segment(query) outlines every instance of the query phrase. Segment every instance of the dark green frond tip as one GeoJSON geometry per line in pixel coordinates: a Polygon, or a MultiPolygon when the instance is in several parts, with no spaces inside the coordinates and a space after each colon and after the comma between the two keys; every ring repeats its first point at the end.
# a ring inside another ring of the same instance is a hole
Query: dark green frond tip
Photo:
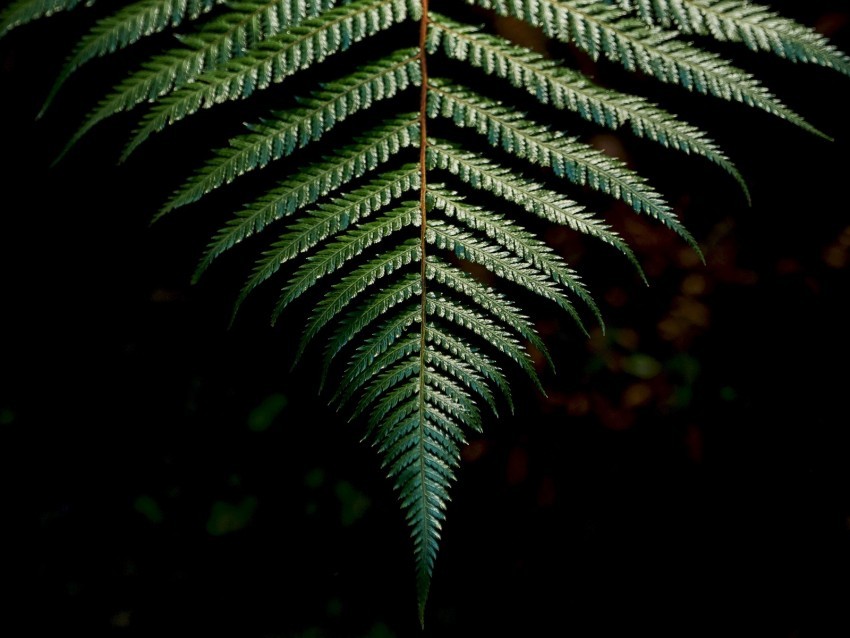
{"type": "Polygon", "coordinates": [[[94,4],[95,0],[15,0],[0,13],[0,37],[4,36],[13,29],[43,17],[47,17],[63,11],[68,11],[81,4],[88,6],[94,4]]]}
{"type": "Polygon", "coordinates": [[[185,21],[193,21],[212,10],[216,5],[223,4],[226,0],[143,0],[124,7],[116,13],[97,22],[90,32],[79,41],[53,86],[38,116],[42,117],[68,78],[80,67],[94,58],[101,57],[127,47],[147,36],[158,33],[170,27],[175,29],[185,21]]]}
{"type": "Polygon", "coordinates": [[[68,142],[54,163],[60,161],[80,139],[101,121],[123,111],[131,110],[146,102],[153,102],[194,81],[203,73],[221,67],[231,60],[246,55],[248,51],[264,40],[294,27],[334,5],[336,0],[311,0],[307,5],[301,0],[249,0],[228,5],[228,11],[207,21],[191,36],[177,37],[183,46],[176,49],[170,49],[154,55],[137,70],[127,75],[123,81],[99,103],[68,142]]]}
{"type": "Polygon", "coordinates": [[[673,27],[684,33],[710,36],[719,41],[741,42],[751,50],[769,52],[792,61],[815,64],[834,69],[846,75],[850,75],[850,58],[828,42],[826,38],[812,29],[780,15],[766,7],[746,0],[615,0],[625,8],[636,10],[644,20],[651,24],[657,23],[667,28],[673,27]]]}
{"type": "Polygon", "coordinates": [[[247,99],[256,92],[282,82],[306,67],[317,64],[338,53],[345,51],[355,44],[408,19],[409,15],[407,4],[392,0],[353,0],[348,4],[332,9],[318,17],[307,20],[295,28],[281,32],[259,43],[241,57],[233,59],[225,65],[202,74],[191,83],[156,102],[141,123],[121,155],[121,162],[126,161],[136,148],[153,134],[199,111],[227,101],[247,99]]]}

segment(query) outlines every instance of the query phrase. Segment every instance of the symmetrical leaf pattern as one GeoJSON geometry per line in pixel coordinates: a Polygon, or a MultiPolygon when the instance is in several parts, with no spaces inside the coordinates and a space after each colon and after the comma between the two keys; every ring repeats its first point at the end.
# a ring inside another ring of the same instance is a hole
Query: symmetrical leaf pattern
{"type": "MultiPolygon", "coordinates": [[[[127,0],[111,14],[97,19],[74,47],[44,107],[63,96],[62,87],[84,64],[175,28],[177,40],[117,81],[71,137],[66,152],[101,121],[121,112],[146,107],[122,159],[163,129],[223,103],[262,97],[273,104],[268,114],[214,152],[163,204],[159,217],[196,202],[252,172],[262,171],[272,178],[215,232],[195,274],[196,279],[224,254],[256,235],[270,236],[236,302],[237,309],[259,285],[281,287],[272,318],[277,321],[290,306],[309,304],[296,357],[314,352],[316,336],[323,335],[323,379],[333,403],[366,421],[366,431],[396,489],[412,535],[421,616],[424,610],[450,495],[467,432],[483,428],[482,404],[493,412],[513,407],[509,378],[502,366],[516,366],[542,391],[529,346],[553,363],[532,321],[517,300],[522,290],[564,310],[583,331],[588,317],[602,322],[601,313],[579,274],[533,231],[544,221],[605,242],[642,270],[626,241],[581,201],[588,189],[614,198],[670,228],[699,252],[699,247],[664,198],[643,176],[576,135],[576,123],[625,131],[678,152],[699,156],[717,165],[747,189],[732,161],[707,133],[658,103],[593,81],[581,71],[496,35],[490,26],[495,15],[519,19],[551,38],[575,47],[602,64],[614,64],[675,87],[759,109],[819,134],[757,79],[703,44],[713,39],[850,74],[850,59],[812,30],[748,0],[184,0],[127,0]],[[486,283],[464,267],[467,263],[489,273],[486,283]],[[292,81],[297,93],[275,89],[292,81]]],[[[0,35],[38,19],[90,4],[95,0],[14,0],[0,15],[0,35]]]]}

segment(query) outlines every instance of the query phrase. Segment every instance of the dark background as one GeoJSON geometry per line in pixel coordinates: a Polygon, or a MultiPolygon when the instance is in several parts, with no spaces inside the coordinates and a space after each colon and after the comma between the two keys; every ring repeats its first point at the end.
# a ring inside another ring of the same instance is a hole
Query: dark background
{"type": "MultiPolygon", "coordinates": [[[[846,199],[850,137],[847,77],[726,47],[739,63],[759,73],[782,99],[836,139],[830,144],[762,113],[620,75],[614,68],[595,69],[600,79],[629,83],[710,130],[750,182],[754,205],[749,209],[733,180],[707,162],[657,148],[628,135],[597,135],[592,142],[626,158],[668,196],[704,249],[705,266],[669,232],[606,201],[606,216],[632,241],[652,284],[647,288],[612,253],[554,229],[547,238],[583,272],[606,317],[608,330],[585,339],[567,320],[543,305],[530,310],[559,364],[557,376],[543,371],[548,399],[516,377],[516,414],[488,420],[485,436],[471,438],[453,495],[429,603],[426,635],[719,636],[850,637],[848,366],[850,359],[850,221],[846,199]]],[[[213,132],[203,127],[161,136],[123,167],[114,162],[134,119],[120,117],[96,130],[54,170],[47,166],[123,61],[95,62],[68,85],[47,119],[34,122],[41,102],[85,19],[64,16],[16,31],[0,43],[3,153],[0,241],[2,318],[0,406],[5,522],[17,540],[6,544],[7,581],[15,590],[5,622],[25,621],[14,635],[41,636],[80,631],[89,636],[391,637],[417,635],[412,553],[402,516],[373,451],[359,440],[363,429],[327,408],[310,365],[288,372],[298,315],[274,329],[267,328],[268,304],[256,303],[228,330],[229,311],[250,256],[213,270],[197,287],[187,284],[195,262],[221,217],[193,208],[151,229],[152,212],[206,152],[192,147],[213,132]]],[[[850,52],[850,11],[844,1],[774,2],[776,8],[830,35],[839,48],[850,52]]]]}

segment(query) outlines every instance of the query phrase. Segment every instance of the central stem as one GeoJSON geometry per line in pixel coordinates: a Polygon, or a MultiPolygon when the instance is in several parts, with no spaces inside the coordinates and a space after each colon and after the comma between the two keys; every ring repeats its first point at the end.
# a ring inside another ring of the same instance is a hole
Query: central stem
{"type": "Polygon", "coordinates": [[[419,476],[422,504],[422,525],[420,540],[419,572],[417,587],[419,591],[419,620],[424,629],[424,610],[429,587],[430,573],[430,541],[432,520],[429,503],[427,499],[425,461],[425,396],[426,386],[425,377],[427,324],[426,269],[427,199],[427,112],[428,80],[426,50],[429,20],[428,15],[428,0],[422,0],[422,15],[420,23],[419,58],[421,73],[420,112],[419,113],[420,137],[420,211],[421,309],[419,368],[419,422],[418,426],[419,476]]]}
{"type": "MultiPolygon", "coordinates": [[[[428,79],[426,48],[429,21],[428,0],[422,0],[422,16],[420,21],[419,58],[421,74],[420,109],[419,114],[420,136],[420,214],[421,218],[420,235],[421,259],[421,330],[420,367],[424,366],[426,334],[425,330],[426,320],[426,252],[427,206],[426,198],[427,188],[427,113],[428,79]]],[[[425,378],[420,369],[420,380],[425,378]]],[[[420,387],[420,391],[425,388],[420,387]]]]}

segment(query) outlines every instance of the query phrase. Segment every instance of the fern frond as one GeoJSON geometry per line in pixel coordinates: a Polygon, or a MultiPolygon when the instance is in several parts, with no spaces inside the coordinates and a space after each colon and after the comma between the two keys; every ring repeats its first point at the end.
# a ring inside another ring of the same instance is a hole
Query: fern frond
{"type": "MultiPolygon", "coordinates": [[[[377,427],[388,418],[388,415],[404,404],[406,400],[417,394],[419,390],[419,378],[408,377],[407,382],[399,384],[393,389],[385,393],[386,394],[375,403],[369,414],[365,434],[360,441],[366,441],[372,438],[372,434],[377,427]]],[[[417,405],[414,409],[419,409],[417,405]]]]}
{"type": "MultiPolygon", "coordinates": [[[[389,211],[375,220],[360,225],[354,230],[349,231],[311,256],[300,266],[287,285],[275,310],[275,318],[288,305],[307,291],[321,278],[336,271],[367,248],[412,223],[418,203],[402,205],[389,211]]],[[[327,303],[333,308],[341,307],[350,302],[356,292],[347,297],[349,291],[358,288],[356,285],[341,291],[338,295],[327,295],[316,309],[321,308],[327,303]]],[[[395,259],[396,252],[391,250],[383,255],[377,263],[395,259]]],[[[307,334],[314,334],[309,328],[304,333],[303,344],[307,339],[307,334]]]]}
{"type": "Polygon", "coordinates": [[[354,0],[349,4],[332,9],[319,16],[262,41],[225,65],[200,75],[190,84],[157,101],[146,116],[121,156],[123,161],[152,134],[198,111],[226,101],[243,99],[273,84],[279,83],[299,71],[316,64],[366,38],[374,35],[408,19],[412,8],[418,7],[416,0],[354,0]]]}
{"type": "Polygon", "coordinates": [[[81,4],[91,6],[97,0],[15,0],[0,13],[0,39],[13,29],[43,17],[48,17],[57,13],[70,10],[81,4]]]}
{"type": "Polygon", "coordinates": [[[501,248],[479,239],[471,233],[439,220],[431,220],[425,240],[439,248],[451,251],[459,257],[482,266],[496,276],[515,283],[536,294],[552,301],[569,313],[584,332],[586,332],[580,317],[572,304],[552,280],[526,261],[501,248]]]}
{"type": "Polygon", "coordinates": [[[409,165],[403,169],[385,174],[366,185],[320,206],[290,228],[257,262],[251,276],[244,286],[235,305],[234,314],[249,294],[259,285],[275,274],[285,263],[316,245],[328,237],[355,225],[362,219],[382,208],[412,189],[418,188],[420,175],[418,165],[409,165]]]}
{"type": "Polygon", "coordinates": [[[143,0],[124,7],[114,14],[98,21],[87,35],[80,39],[59,75],[46,99],[39,116],[42,116],[68,78],[81,66],[91,60],[127,47],[143,38],[160,32],[170,27],[175,28],[179,26],[186,20],[195,20],[227,0],[143,0]]]}
{"type": "Polygon", "coordinates": [[[245,0],[231,6],[228,12],[203,25],[199,32],[179,39],[184,46],[155,56],[118,85],[89,115],[63,149],[60,158],[96,125],[105,119],[120,112],[130,110],[144,102],[151,102],[172,91],[192,82],[205,71],[221,67],[234,58],[244,55],[245,51],[267,38],[292,28],[334,6],[336,0],[312,0],[306,5],[300,0],[245,0]]]}
{"type": "Polygon", "coordinates": [[[418,333],[405,333],[402,338],[396,338],[382,349],[380,353],[374,354],[362,368],[356,369],[349,367],[343,379],[346,389],[346,394],[357,392],[374,378],[375,374],[392,366],[402,359],[407,358],[412,354],[418,354],[421,346],[421,339],[418,333]]]}
{"type": "Polygon", "coordinates": [[[452,267],[436,256],[430,254],[426,260],[426,279],[447,286],[454,291],[467,297],[482,309],[503,324],[507,329],[511,329],[529,342],[546,357],[548,363],[555,368],[547,348],[526,316],[504,295],[493,289],[482,284],[462,271],[452,267]]]}
{"type": "Polygon", "coordinates": [[[454,145],[444,142],[432,141],[428,148],[429,167],[446,170],[455,175],[465,183],[479,190],[488,192],[520,206],[525,210],[552,223],[568,227],[578,232],[600,239],[622,252],[636,268],[642,279],[647,282],[640,265],[630,248],[612,229],[576,203],[532,180],[516,176],[515,172],[479,155],[465,151],[454,145]]]}
{"type": "MultiPolygon", "coordinates": [[[[387,316],[392,308],[407,301],[415,295],[421,295],[422,285],[420,273],[408,273],[393,283],[385,284],[381,289],[369,295],[358,307],[347,314],[344,320],[340,321],[332,337],[325,346],[325,353],[320,385],[323,387],[333,360],[348,343],[358,334],[373,322],[382,317],[387,316]]],[[[367,363],[370,356],[381,351],[408,326],[414,321],[421,319],[421,311],[417,310],[415,316],[402,315],[399,323],[399,316],[388,323],[384,323],[378,332],[372,333],[358,350],[365,358],[357,365],[354,361],[356,354],[348,366],[353,367],[367,363]]],[[[336,400],[345,389],[341,387],[331,400],[336,400]]]]}
{"type": "Polygon", "coordinates": [[[690,233],[683,227],[669,207],[655,190],[648,185],[645,179],[628,169],[619,161],[573,138],[566,137],[532,121],[523,113],[448,83],[432,79],[428,106],[430,116],[440,115],[450,119],[458,126],[472,128],[486,137],[491,145],[500,146],[507,152],[526,159],[532,163],[551,168],[557,176],[567,178],[575,184],[586,185],[624,201],[637,212],[643,212],[657,219],[681,236],[699,253],[699,248],[690,233]]]}
{"type": "MultiPolygon", "coordinates": [[[[336,284],[331,289],[316,306],[303,332],[295,358],[296,362],[314,336],[360,294],[379,279],[414,261],[421,261],[421,246],[405,243],[398,248],[389,250],[355,270],[336,284]]],[[[338,246],[331,245],[316,255],[316,262],[331,262],[325,268],[325,273],[337,268],[367,247],[394,233],[419,223],[419,202],[414,203],[393,210],[380,219],[362,226],[362,230],[354,231],[341,239],[338,246]]],[[[295,279],[282,296],[275,310],[275,318],[297,295],[297,286],[302,285],[302,280],[295,279]]],[[[315,273],[321,264],[317,263],[307,274],[315,273]]]]}
{"type": "Polygon", "coordinates": [[[795,62],[813,63],[836,70],[850,76],[850,58],[830,44],[826,38],[812,29],[780,15],[766,7],[744,0],[614,0],[627,9],[634,8],[647,23],[660,25],[666,28],[675,28],[686,34],[710,35],[719,41],[741,42],[753,51],[766,51],[795,62]]]}
{"type": "Polygon", "coordinates": [[[397,364],[391,368],[383,371],[376,377],[374,377],[369,387],[362,395],[358,403],[352,411],[351,420],[356,419],[380,399],[380,403],[372,409],[372,415],[380,424],[390,410],[394,407],[381,398],[397,386],[414,375],[418,376],[421,368],[419,356],[397,364]],[[381,412],[376,408],[382,408],[381,412]]]}
{"type": "MultiPolygon", "coordinates": [[[[496,400],[489,388],[487,381],[477,370],[463,361],[447,355],[431,346],[424,353],[424,362],[429,366],[444,372],[462,384],[471,392],[480,396],[491,409],[494,415],[498,416],[496,400]]],[[[426,341],[430,332],[430,327],[425,330],[426,341]]]]}
{"type": "MultiPolygon", "coordinates": [[[[436,375],[434,381],[439,383],[440,389],[451,395],[460,395],[461,388],[453,381],[456,381],[472,392],[479,395],[496,413],[496,403],[483,378],[465,364],[453,361],[434,351],[420,352],[417,357],[402,361],[373,378],[372,384],[363,394],[353,413],[353,418],[357,417],[376,402],[385,393],[414,375],[418,375],[420,384],[428,385],[437,367],[450,376],[436,375]],[[455,392],[447,389],[454,388],[455,392]]],[[[383,427],[383,420],[389,410],[382,402],[377,405],[387,411],[378,417],[378,423],[383,427]]],[[[374,430],[375,434],[388,432],[384,427],[374,430]]]]}
{"type": "MultiPolygon", "coordinates": [[[[593,311],[600,323],[604,325],[600,311],[577,274],[564,263],[562,259],[541,241],[503,216],[488,211],[478,206],[470,205],[455,193],[431,184],[428,189],[427,198],[429,208],[441,210],[446,216],[454,218],[469,228],[482,232],[497,244],[554,282],[562,285],[577,296],[593,311]]],[[[584,329],[580,321],[579,326],[584,329]]]]}
{"type": "MultiPolygon", "coordinates": [[[[330,401],[342,405],[348,401],[356,390],[350,383],[370,367],[377,357],[385,351],[414,323],[421,320],[421,311],[418,303],[413,306],[406,306],[385,321],[359,345],[346,366],[342,383],[337,384],[337,389],[330,401]]],[[[386,315],[390,308],[409,299],[414,295],[421,295],[421,281],[418,273],[409,273],[395,282],[374,293],[356,310],[346,316],[365,322],[350,335],[350,321],[341,322],[331,343],[326,348],[325,368],[323,377],[327,374],[332,358],[352,339],[354,335],[380,316],[386,315]],[[361,315],[359,310],[365,307],[372,310],[368,317],[361,315]]]]}
{"type": "Polygon", "coordinates": [[[611,129],[617,129],[628,123],[634,134],[687,153],[700,154],[724,169],[738,181],[749,199],[748,189],[737,168],[704,132],[645,99],[595,85],[582,74],[565,67],[562,62],[547,59],[539,54],[507,42],[501,38],[484,33],[477,28],[465,25],[437,15],[433,17],[428,46],[432,52],[442,49],[448,57],[469,63],[482,69],[485,73],[506,79],[514,86],[525,90],[543,104],[550,104],[559,109],[573,111],[584,119],[611,129]]]}
{"type": "MultiPolygon", "coordinates": [[[[421,338],[418,333],[405,336],[405,341],[396,342],[404,330],[420,319],[420,311],[418,305],[412,309],[403,310],[397,317],[383,325],[381,329],[366,340],[349,363],[336,394],[332,400],[343,404],[361,387],[368,382],[374,372],[382,370],[397,362],[401,358],[412,352],[419,352],[421,338]]],[[[513,411],[513,405],[506,379],[494,362],[481,351],[473,348],[430,324],[425,334],[427,342],[443,349],[447,354],[458,358],[483,378],[495,384],[499,388],[513,411]]],[[[445,398],[452,403],[467,409],[471,404],[458,396],[445,398]]]]}
{"type": "MultiPolygon", "coordinates": [[[[477,432],[484,432],[479,411],[468,397],[466,401],[459,400],[457,393],[452,395],[439,389],[436,380],[429,384],[429,391],[427,397],[428,402],[441,412],[450,416],[457,422],[477,432]]],[[[451,385],[451,389],[460,389],[455,385],[451,385]]],[[[460,395],[465,399],[465,395],[460,395]]]]}
{"type": "MultiPolygon", "coordinates": [[[[368,419],[366,433],[362,440],[373,438],[373,433],[377,427],[389,419],[390,414],[394,413],[395,409],[403,406],[404,401],[418,393],[420,384],[418,378],[413,378],[391,390],[381,399],[375,403],[368,419]]],[[[428,387],[463,408],[471,418],[480,420],[480,413],[471,396],[459,382],[432,369],[428,370],[427,381],[428,387]]]]}
{"type": "Polygon", "coordinates": [[[300,101],[302,107],[278,113],[256,125],[248,126],[249,132],[230,140],[229,147],[219,150],[211,160],[171,198],[161,210],[157,218],[185,204],[196,201],[206,194],[248,172],[286,156],[316,140],[355,113],[368,108],[378,101],[390,98],[411,85],[420,85],[419,66],[415,58],[415,50],[408,49],[394,53],[372,64],[366,65],[339,81],[327,84],[310,99],[300,101]]]}
{"type": "Polygon", "coordinates": [[[512,335],[489,317],[446,296],[428,293],[425,303],[425,309],[428,316],[440,318],[469,330],[483,339],[518,364],[535,384],[542,393],[543,389],[538,376],[528,355],[512,335]]]}
{"type": "Polygon", "coordinates": [[[496,364],[479,348],[474,349],[467,344],[435,326],[431,324],[426,333],[426,337],[429,344],[433,344],[445,350],[445,355],[457,358],[496,386],[508,403],[512,413],[514,408],[509,386],[504,375],[496,364]]]}
{"type": "Polygon", "coordinates": [[[459,422],[443,413],[432,398],[429,380],[433,375],[417,360],[420,379],[419,390],[410,400],[417,404],[410,416],[391,428],[375,430],[374,443],[383,453],[384,461],[389,477],[393,479],[411,531],[417,568],[417,585],[420,603],[420,619],[422,618],[440,538],[450,486],[454,481],[454,469],[460,463],[460,446],[464,441],[461,424],[475,419],[471,416],[459,422]],[[388,440],[395,442],[389,446],[388,440]]]}
{"type": "Polygon", "coordinates": [[[280,218],[294,213],[387,161],[402,149],[418,143],[419,120],[416,116],[406,115],[391,119],[360,138],[351,146],[338,151],[333,155],[304,167],[294,176],[289,178],[256,201],[244,208],[219,231],[211,242],[193,277],[196,282],[211,263],[227,250],[280,218]]]}
{"type": "Polygon", "coordinates": [[[518,17],[539,28],[548,36],[580,47],[595,59],[602,56],[620,64],[630,71],[639,70],[663,82],[680,85],[689,90],[756,107],[789,121],[821,137],[825,135],[783,104],[752,75],[736,67],[720,56],[676,39],[676,32],[648,28],[642,21],[631,18],[627,12],[595,0],[466,0],[504,15],[518,17]]]}

